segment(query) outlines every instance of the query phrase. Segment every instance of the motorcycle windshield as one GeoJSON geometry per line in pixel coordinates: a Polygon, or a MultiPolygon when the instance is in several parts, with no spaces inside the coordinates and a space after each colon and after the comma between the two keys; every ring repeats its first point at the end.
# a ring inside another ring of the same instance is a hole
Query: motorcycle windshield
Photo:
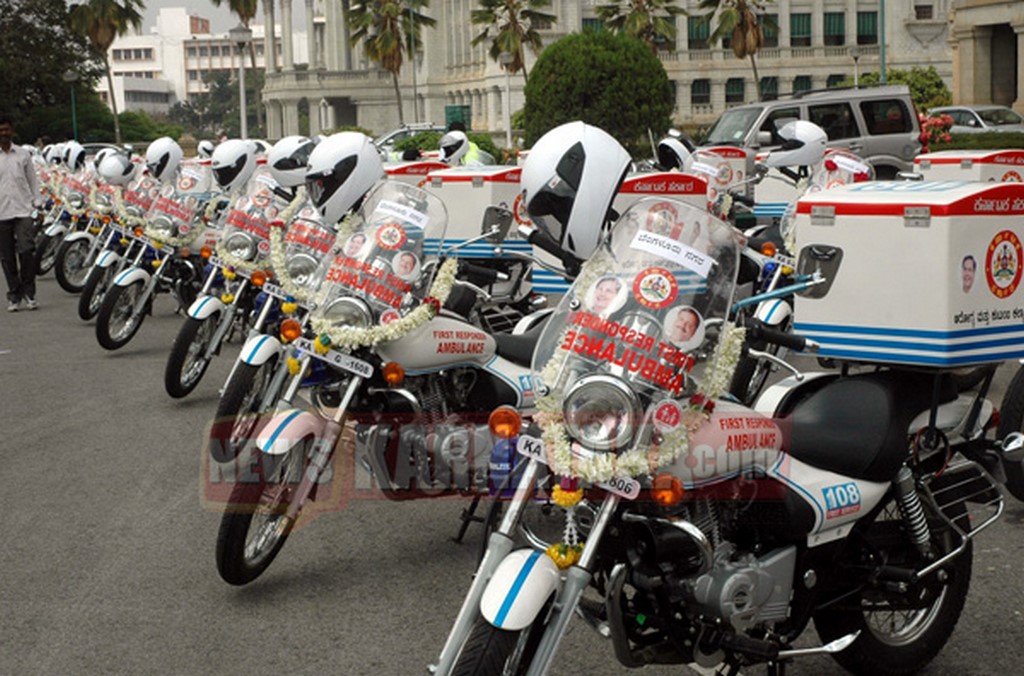
{"type": "Polygon", "coordinates": [[[301,302],[307,300],[316,289],[320,279],[317,273],[330,252],[335,240],[335,231],[324,224],[319,213],[308,200],[301,205],[293,218],[286,225],[287,229],[283,242],[272,240],[273,269],[276,280],[294,297],[301,302]]]}
{"type": "Polygon", "coordinates": [[[63,174],[61,188],[64,200],[73,208],[82,208],[87,205],[90,189],[94,176],[88,169],[81,169],[74,172],[67,171],[63,174]]]}
{"type": "Polygon", "coordinates": [[[189,244],[204,229],[202,219],[205,202],[198,194],[180,191],[176,182],[162,185],[147,215],[147,224],[146,233],[155,240],[165,244],[182,245],[189,244]]]}
{"type": "Polygon", "coordinates": [[[268,169],[260,168],[248,183],[244,192],[235,199],[224,219],[217,245],[217,253],[225,262],[241,271],[251,270],[259,266],[270,255],[270,223],[277,219],[283,208],[283,200],[274,193],[278,185],[268,169]]]}
{"type": "Polygon", "coordinates": [[[141,218],[151,209],[160,192],[160,184],[150,175],[141,172],[138,177],[130,181],[123,191],[122,196],[125,212],[132,217],[141,218]]]}
{"type": "MultiPolygon", "coordinates": [[[[394,181],[385,181],[366,197],[358,215],[340,223],[332,253],[324,262],[314,315],[331,320],[332,311],[341,299],[359,299],[369,311],[369,317],[363,318],[367,324],[381,326],[401,318],[421,305],[424,298],[429,294],[443,244],[447,222],[447,211],[439,198],[423,189],[394,181]]],[[[343,313],[338,318],[349,316],[343,313]]]]}
{"type": "Polygon", "coordinates": [[[687,412],[702,395],[712,400],[727,388],[734,360],[725,374],[721,357],[713,358],[721,335],[736,336],[724,321],[732,300],[742,238],[733,228],[703,210],[676,200],[650,197],[639,200],[624,213],[564,297],[544,330],[534,355],[532,374],[539,397],[537,421],[544,430],[545,446],[556,455],[552,467],[560,474],[583,458],[591,471],[571,471],[589,480],[639,474],[659,441],[655,428],[665,434],[684,424],[687,412]],[[626,465],[621,459],[626,452],[642,459],[641,466],[626,465]]]}

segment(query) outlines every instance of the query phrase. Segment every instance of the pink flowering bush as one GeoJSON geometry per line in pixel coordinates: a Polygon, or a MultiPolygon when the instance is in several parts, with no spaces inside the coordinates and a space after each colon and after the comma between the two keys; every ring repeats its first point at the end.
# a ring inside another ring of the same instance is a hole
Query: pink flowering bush
{"type": "Polygon", "coordinates": [[[947,114],[942,114],[935,116],[927,116],[923,114],[919,114],[919,121],[921,129],[920,140],[923,146],[922,151],[924,153],[930,152],[930,146],[934,144],[937,145],[951,142],[951,137],[949,130],[954,122],[953,118],[947,114]]]}

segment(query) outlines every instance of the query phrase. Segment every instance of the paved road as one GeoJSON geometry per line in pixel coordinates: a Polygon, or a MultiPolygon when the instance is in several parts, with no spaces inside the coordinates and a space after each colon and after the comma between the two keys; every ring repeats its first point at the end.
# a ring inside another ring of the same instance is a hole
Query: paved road
{"type": "MultiPolygon", "coordinates": [[[[436,500],[399,503],[369,498],[353,499],[339,512],[323,514],[293,536],[266,576],[246,588],[229,588],[217,575],[212,557],[220,513],[205,502],[203,438],[217,401],[217,390],[238,347],[230,346],[191,398],[173,402],[163,391],[163,365],[180,320],[162,298],[134,341],[118,353],[106,353],[95,342],[93,325],[77,319],[75,302],[48,277],[40,281],[40,311],[0,316],[0,418],[2,422],[0,512],[0,674],[421,674],[437,653],[460,602],[474,564],[475,546],[452,543],[462,502],[436,500]]],[[[1016,674],[1024,657],[1024,574],[1024,507],[1010,499],[1006,518],[982,537],[976,550],[974,587],[956,634],[927,674],[1016,674]]],[[[577,621],[561,652],[556,674],[599,676],[627,671],[615,665],[610,647],[577,621]]],[[[827,657],[800,662],[790,673],[811,675],[838,672],[827,657]]],[[[680,673],[669,669],[646,669],[643,674],[680,673]]]]}

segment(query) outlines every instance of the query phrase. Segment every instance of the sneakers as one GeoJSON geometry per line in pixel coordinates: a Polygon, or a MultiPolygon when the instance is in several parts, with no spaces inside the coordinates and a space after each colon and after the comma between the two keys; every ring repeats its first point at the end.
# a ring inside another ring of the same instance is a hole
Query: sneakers
{"type": "Polygon", "coordinates": [[[34,310],[38,309],[38,305],[37,301],[33,298],[27,298],[24,302],[25,309],[30,310],[34,310]]]}
{"type": "Polygon", "coordinates": [[[17,312],[20,308],[20,301],[16,300],[9,300],[7,308],[7,312],[17,312]]]}

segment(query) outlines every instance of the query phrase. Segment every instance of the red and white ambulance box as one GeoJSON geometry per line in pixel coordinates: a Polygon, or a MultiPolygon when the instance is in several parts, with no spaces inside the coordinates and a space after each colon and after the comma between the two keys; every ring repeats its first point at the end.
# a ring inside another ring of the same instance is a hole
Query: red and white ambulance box
{"type": "Polygon", "coordinates": [[[427,177],[431,172],[448,168],[448,165],[438,160],[425,159],[407,162],[390,162],[384,163],[384,168],[388,178],[415,185],[426,185],[427,177]]]}
{"type": "Polygon", "coordinates": [[[951,180],[997,182],[1024,182],[1024,150],[1005,150],[951,150],[922,154],[915,158],[915,171],[923,175],[926,181],[939,180],[951,180]]]}
{"type": "Polygon", "coordinates": [[[821,355],[846,359],[941,367],[954,367],[1024,357],[1024,291],[1021,287],[1024,257],[1024,184],[1020,183],[946,182],[864,182],[806,195],[797,203],[796,248],[805,255],[812,244],[838,248],[843,256],[830,290],[823,298],[798,297],[795,304],[795,330],[821,343],[821,355]]]}
{"type": "MultiPolygon", "coordinates": [[[[693,154],[693,161],[690,167],[690,173],[706,176],[708,183],[708,200],[713,202],[721,191],[726,190],[748,179],[754,169],[755,153],[740,147],[726,146],[699,147],[693,154]]],[[[753,197],[753,187],[751,183],[737,189],[747,197],[753,197]]]]}

